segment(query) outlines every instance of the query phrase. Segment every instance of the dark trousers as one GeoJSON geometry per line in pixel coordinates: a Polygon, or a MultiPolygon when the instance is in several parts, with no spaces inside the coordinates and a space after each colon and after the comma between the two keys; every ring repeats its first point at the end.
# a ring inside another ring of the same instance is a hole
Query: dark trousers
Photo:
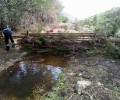
{"type": "Polygon", "coordinates": [[[9,39],[13,44],[14,42],[14,41],[12,37],[12,32],[8,30],[5,30],[3,33],[5,37],[5,42],[6,46],[9,46],[9,39]]]}

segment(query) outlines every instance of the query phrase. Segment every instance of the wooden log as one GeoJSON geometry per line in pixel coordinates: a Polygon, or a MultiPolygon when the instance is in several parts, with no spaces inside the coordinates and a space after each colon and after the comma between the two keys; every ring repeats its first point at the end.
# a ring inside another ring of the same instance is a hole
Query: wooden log
{"type": "MultiPolygon", "coordinates": [[[[29,33],[29,36],[52,36],[65,35],[69,35],[82,36],[94,36],[96,34],[94,33],[29,33]]],[[[23,35],[28,35],[25,33],[20,33],[23,35]]]]}

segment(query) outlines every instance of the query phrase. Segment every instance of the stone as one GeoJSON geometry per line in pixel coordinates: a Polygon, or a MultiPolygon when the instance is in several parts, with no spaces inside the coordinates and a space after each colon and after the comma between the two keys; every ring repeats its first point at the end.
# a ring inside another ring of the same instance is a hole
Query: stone
{"type": "Polygon", "coordinates": [[[104,86],[102,83],[98,82],[97,81],[97,85],[100,86],[104,86]]]}
{"type": "Polygon", "coordinates": [[[76,74],[72,72],[71,73],[67,73],[68,76],[74,76],[76,74]]]}
{"type": "Polygon", "coordinates": [[[85,89],[92,84],[90,81],[87,81],[83,80],[82,81],[78,81],[77,80],[76,89],[79,95],[80,94],[81,94],[84,89],[85,89]]]}
{"type": "Polygon", "coordinates": [[[81,72],[80,74],[79,72],[79,76],[82,76],[81,72]]]}

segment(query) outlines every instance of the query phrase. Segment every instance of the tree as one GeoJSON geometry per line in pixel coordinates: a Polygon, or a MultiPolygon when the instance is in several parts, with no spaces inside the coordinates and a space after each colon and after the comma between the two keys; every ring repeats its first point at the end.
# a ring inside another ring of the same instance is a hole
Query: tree
{"type": "Polygon", "coordinates": [[[75,30],[79,31],[79,29],[80,23],[78,19],[77,18],[74,20],[75,30]]]}
{"type": "Polygon", "coordinates": [[[65,23],[69,21],[68,17],[64,16],[63,14],[59,14],[58,19],[57,18],[58,22],[62,22],[65,23]]]}
{"type": "Polygon", "coordinates": [[[114,36],[117,31],[118,27],[117,27],[116,23],[112,22],[107,20],[107,21],[102,22],[97,25],[95,31],[96,33],[104,35],[108,37],[113,36],[114,36]]]}
{"type": "Polygon", "coordinates": [[[20,24],[20,21],[22,17],[25,13],[28,13],[28,15],[33,17],[39,22],[37,23],[41,23],[41,22],[45,24],[51,22],[53,22],[56,18],[56,17],[61,10],[62,9],[61,2],[60,4],[59,0],[0,0],[0,21],[3,21],[12,25],[12,26],[16,26],[20,24]]]}
{"type": "Polygon", "coordinates": [[[109,37],[112,36],[114,36],[116,32],[120,29],[120,7],[116,7],[118,8],[114,8],[110,10],[103,13],[98,14],[94,16],[93,16],[81,21],[82,25],[84,26],[86,24],[90,26],[94,26],[95,28],[95,32],[99,34],[102,34],[109,37]]]}

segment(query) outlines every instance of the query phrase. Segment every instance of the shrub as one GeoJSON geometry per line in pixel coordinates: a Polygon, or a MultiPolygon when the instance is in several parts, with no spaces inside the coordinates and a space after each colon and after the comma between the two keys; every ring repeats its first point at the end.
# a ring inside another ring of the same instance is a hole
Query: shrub
{"type": "Polygon", "coordinates": [[[118,28],[118,26],[114,23],[110,21],[103,21],[105,22],[101,22],[96,26],[95,31],[95,32],[104,36],[111,37],[109,36],[114,36],[118,28]]]}
{"type": "Polygon", "coordinates": [[[115,36],[120,37],[120,29],[116,32],[115,36]]]}
{"type": "Polygon", "coordinates": [[[46,43],[45,37],[44,36],[40,36],[39,38],[38,36],[38,41],[40,45],[45,45],[46,43]]]}
{"type": "Polygon", "coordinates": [[[94,50],[87,50],[86,53],[88,56],[96,56],[94,55],[98,54],[98,52],[95,48],[94,50]]]}
{"type": "Polygon", "coordinates": [[[64,97],[60,95],[63,93],[64,93],[64,92],[68,87],[65,80],[66,78],[65,74],[63,73],[61,74],[60,74],[59,78],[58,78],[56,83],[54,87],[52,89],[52,91],[51,91],[46,94],[42,96],[41,100],[64,100],[64,97]]]}
{"type": "Polygon", "coordinates": [[[22,46],[21,49],[26,52],[29,52],[31,49],[28,47],[22,46]]]}
{"type": "Polygon", "coordinates": [[[60,22],[67,23],[69,20],[67,17],[61,14],[58,16],[58,22],[60,22]]]}
{"type": "Polygon", "coordinates": [[[115,44],[110,41],[108,41],[106,42],[105,51],[105,55],[113,58],[120,58],[120,48],[115,45],[115,44]]]}

